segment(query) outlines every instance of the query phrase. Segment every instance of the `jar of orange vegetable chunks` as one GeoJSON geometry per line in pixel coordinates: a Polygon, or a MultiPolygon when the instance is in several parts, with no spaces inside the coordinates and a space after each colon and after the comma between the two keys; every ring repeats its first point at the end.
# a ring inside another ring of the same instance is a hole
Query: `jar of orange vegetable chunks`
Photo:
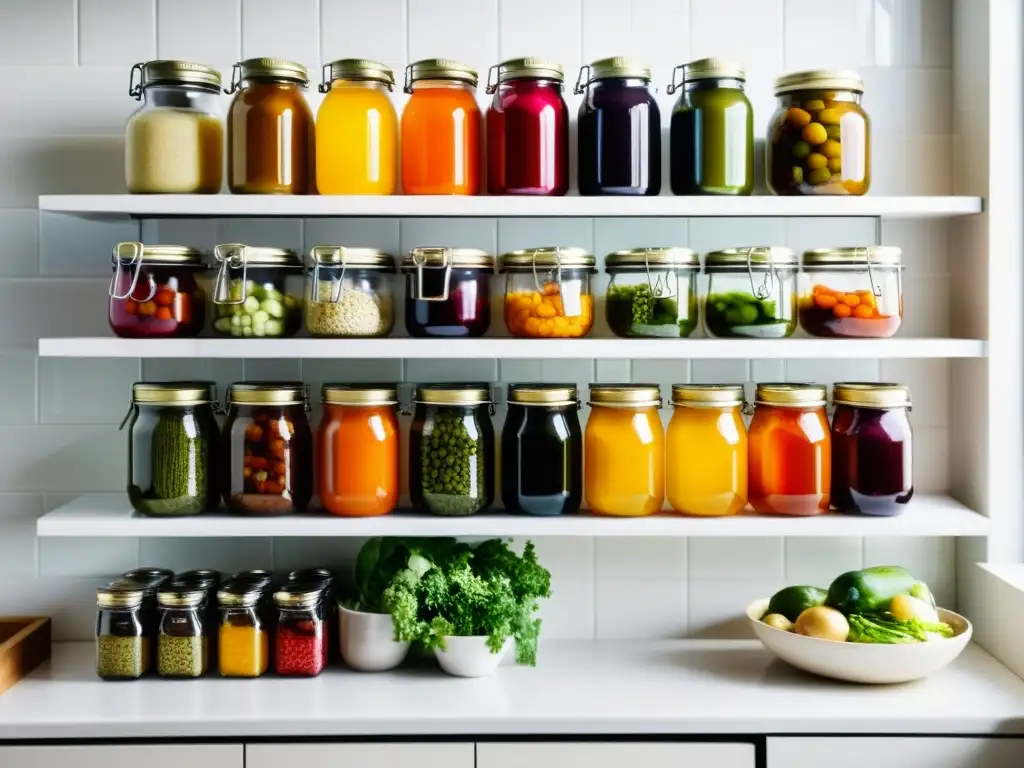
{"type": "Polygon", "coordinates": [[[568,247],[544,247],[506,253],[502,258],[501,272],[507,274],[504,302],[504,315],[506,326],[511,334],[518,337],[538,338],[542,337],[577,338],[587,335],[593,325],[594,311],[594,298],[591,287],[591,275],[596,272],[594,257],[583,249],[568,247]]]}
{"type": "Polygon", "coordinates": [[[893,336],[900,327],[902,314],[901,248],[885,246],[814,249],[803,254],[804,283],[799,305],[800,324],[808,334],[821,337],[886,338],[893,336]]]}

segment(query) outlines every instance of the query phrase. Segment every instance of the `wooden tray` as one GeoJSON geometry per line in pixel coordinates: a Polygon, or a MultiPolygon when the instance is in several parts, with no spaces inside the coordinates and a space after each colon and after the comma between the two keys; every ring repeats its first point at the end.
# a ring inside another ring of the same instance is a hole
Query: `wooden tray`
{"type": "Polygon", "coordinates": [[[0,695],[51,657],[51,620],[47,617],[0,617],[0,695]]]}

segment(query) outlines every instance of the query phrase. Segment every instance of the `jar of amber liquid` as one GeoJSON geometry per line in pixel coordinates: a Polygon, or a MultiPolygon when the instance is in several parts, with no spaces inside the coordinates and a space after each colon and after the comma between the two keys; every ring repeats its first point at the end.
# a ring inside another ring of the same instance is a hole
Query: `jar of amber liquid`
{"type": "Polygon", "coordinates": [[[315,127],[313,114],[304,94],[309,82],[306,67],[293,62],[268,58],[255,58],[234,64],[231,86],[225,92],[234,95],[227,117],[228,181],[230,192],[237,194],[311,194],[315,192],[315,127]]]}

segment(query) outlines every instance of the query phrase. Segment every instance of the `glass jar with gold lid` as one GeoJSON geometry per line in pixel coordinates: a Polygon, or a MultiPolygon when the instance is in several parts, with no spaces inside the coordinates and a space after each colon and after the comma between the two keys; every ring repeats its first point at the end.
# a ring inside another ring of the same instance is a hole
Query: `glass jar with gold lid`
{"type": "Polygon", "coordinates": [[[594,322],[594,297],[591,286],[591,276],[596,273],[594,257],[582,248],[568,247],[540,247],[505,253],[501,260],[501,272],[507,275],[504,298],[504,316],[506,327],[513,336],[533,338],[578,338],[588,334],[594,322]]]}
{"type": "Polygon", "coordinates": [[[131,407],[122,426],[128,424],[128,496],[133,509],[142,514],[153,516],[177,516],[197,514],[215,509],[219,503],[217,460],[218,429],[214,413],[215,385],[208,382],[166,382],[162,383],[137,383],[133,386],[131,407]]]}
{"type": "Polygon", "coordinates": [[[411,249],[402,262],[402,272],[406,275],[405,324],[410,337],[480,337],[486,333],[491,323],[491,280],[494,272],[495,260],[492,255],[480,249],[456,247],[417,247],[411,249]]]}
{"type": "Polygon", "coordinates": [[[120,242],[111,250],[112,274],[109,290],[108,322],[115,334],[123,338],[149,338],[190,337],[198,335],[205,325],[206,309],[205,274],[207,270],[202,251],[179,245],[146,245],[140,242],[120,242]]]}
{"type": "Polygon", "coordinates": [[[295,335],[302,326],[303,265],[302,257],[293,250],[253,246],[237,243],[216,245],[214,252],[218,270],[213,289],[213,330],[216,334],[235,337],[289,337],[295,335]]]}
{"type": "Polygon", "coordinates": [[[253,58],[235,64],[227,94],[234,94],[227,117],[228,184],[230,191],[237,194],[315,194],[315,130],[314,117],[305,95],[309,80],[306,67],[294,62],[271,58],[253,58]]]}
{"type": "Polygon", "coordinates": [[[313,495],[313,438],[307,416],[308,402],[305,386],[299,382],[265,383],[232,383],[227,392],[227,416],[221,435],[222,486],[225,502],[231,511],[248,515],[278,515],[304,510],[313,495]]]}
{"type": "Polygon", "coordinates": [[[704,272],[709,276],[706,296],[702,299],[704,327],[708,335],[717,338],[783,338],[792,335],[797,326],[796,298],[798,263],[797,255],[789,248],[773,246],[755,246],[742,248],[729,248],[711,252],[705,256],[704,272]]]}
{"type": "Polygon", "coordinates": [[[767,139],[768,186],[777,195],[865,195],[870,187],[871,146],[869,117],[861,105],[864,86],[857,72],[846,70],[814,70],[785,75],[775,82],[778,105],[770,124],[767,139]]]}
{"type": "Polygon", "coordinates": [[[368,248],[352,248],[341,246],[314,246],[310,251],[311,265],[308,270],[304,308],[306,330],[312,335],[319,337],[380,337],[389,335],[394,325],[394,303],[392,275],[396,272],[394,257],[380,250],[368,248]]]}
{"type": "Polygon", "coordinates": [[[129,117],[126,128],[125,171],[128,192],[135,193],[217,194],[222,187],[224,131],[220,72],[204,65],[174,60],[155,60],[136,64],[131,68],[129,95],[144,104],[129,117]]]}
{"type": "Polygon", "coordinates": [[[655,247],[618,251],[605,257],[605,269],[611,276],[605,303],[607,321],[613,333],[621,337],[640,337],[673,338],[688,337],[698,323],[697,280],[700,264],[695,252],[687,248],[671,247],[655,247]]]}
{"type": "Polygon", "coordinates": [[[812,249],[803,253],[803,282],[799,304],[800,324],[807,333],[820,337],[889,338],[896,334],[900,327],[902,318],[902,276],[901,249],[893,246],[862,246],[854,247],[812,249]]]}
{"type": "Polygon", "coordinates": [[[144,591],[140,586],[113,585],[97,589],[96,658],[96,672],[99,677],[106,680],[136,680],[149,670],[151,656],[150,639],[145,633],[141,618],[141,613],[144,591]]]}

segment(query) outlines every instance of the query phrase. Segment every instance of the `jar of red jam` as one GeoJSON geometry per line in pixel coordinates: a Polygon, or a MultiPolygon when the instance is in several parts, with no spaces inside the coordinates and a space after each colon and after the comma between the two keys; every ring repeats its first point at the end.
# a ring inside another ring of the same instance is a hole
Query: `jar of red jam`
{"type": "Polygon", "coordinates": [[[486,333],[490,325],[490,285],[495,263],[494,257],[482,250],[467,248],[422,247],[412,249],[401,265],[406,277],[405,320],[408,333],[414,337],[479,337],[486,333]]]}
{"type": "Polygon", "coordinates": [[[201,251],[177,245],[145,245],[139,242],[121,242],[112,251],[112,277],[108,292],[110,298],[108,316],[110,325],[115,334],[125,338],[186,337],[197,336],[204,326],[206,293],[198,279],[206,268],[201,251]]]}
{"type": "Polygon", "coordinates": [[[564,71],[558,64],[531,57],[508,60],[490,68],[486,92],[494,96],[486,117],[488,192],[493,195],[539,195],[558,196],[566,194],[569,185],[568,138],[569,119],[567,106],[563,97],[564,71]]]}
{"type": "Polygon", "coordinates": [[[908,503],[913,494],[912,472],[913,468],[912,431],[908,415],[911,404],[909,388],[903,385],[882,383],[836,383],[833,390],[834,414],[832,424],[832,480],[831,503],[838,511],[882,516],[899,514],[901,505],[908,503]]]}

